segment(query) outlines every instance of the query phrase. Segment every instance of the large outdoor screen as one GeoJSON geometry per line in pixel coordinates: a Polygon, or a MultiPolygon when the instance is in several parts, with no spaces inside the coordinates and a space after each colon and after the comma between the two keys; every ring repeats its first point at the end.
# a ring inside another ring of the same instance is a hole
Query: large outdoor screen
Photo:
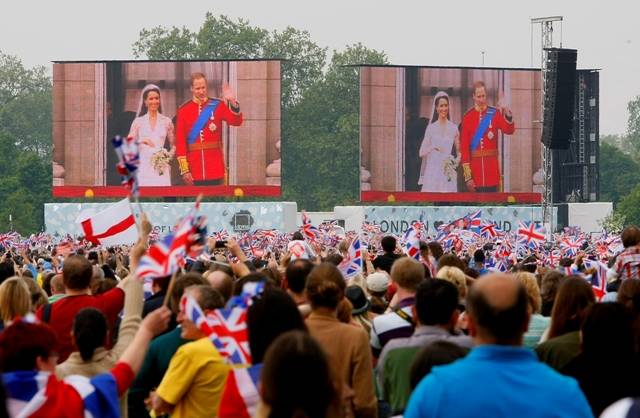
{"type": "Polygon", "coordinates": [[[542,191],[541,158],[541,72],[535,70],[470,68],[369,66],[360,68],[360,91],[361,197],[363,201],[516,202],[538,202],[542,191]]]}
{"type": "Polygon", "coordinates": [[[118,157],[110,139],[116,136],[129,137],[139,145],[138,183],[141,197],[192,196],[202,193],[209,196],[280,196],[280,139],[281,103],[280,62],[276,60],[249,60],[244,61],[80,62],[58,62],[53,65],[54,92],[53,113],[53,195],[60,197],[99,196],[112,197],[128,194],[116,169],[118,157]]]}

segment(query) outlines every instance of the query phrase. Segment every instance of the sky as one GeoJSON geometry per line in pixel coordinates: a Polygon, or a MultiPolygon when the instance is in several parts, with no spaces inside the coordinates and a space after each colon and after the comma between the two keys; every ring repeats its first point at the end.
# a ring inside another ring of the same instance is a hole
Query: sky
{"type": "MultiPolygon", "coordinates": [[[[533,32],[534,67],[539,66],[540,42],[540,26],[532,27],[530,18],[563,15],[562,34],[563,47],[578,49],[578,68],[600,68],[600,134],[624,134],[628,118],[627,103],[640,94],[640,26],[637,21],[640,10],[640,2],[615,0],[599,3],[573,0],[498,1],[492,0],[396,1],[327,0],[315,2],[286,0],[203,1],[183,0],[172,2],[161,0],[60,1],[21,1],[4,3],[0,28],[0,51],[19,57],[26,66],[43,65],[50,67],[53,60],[98,60],[133,59],[132,47],[142,28],[184,26],[195,31],[202,25],[206,11],[248,20],[250,24],[270,30],[281,30],[289,26],[308,31],[315,42],[332,50],[341,50],[347,45],[359,42],[370,48],[384,51],[393,65],[482,66],[482,50],[486,67],[532,67],[532,28],[533,32]]],[[[554,46],[560,46],[560,25],[554,32],[554,46]]]]}

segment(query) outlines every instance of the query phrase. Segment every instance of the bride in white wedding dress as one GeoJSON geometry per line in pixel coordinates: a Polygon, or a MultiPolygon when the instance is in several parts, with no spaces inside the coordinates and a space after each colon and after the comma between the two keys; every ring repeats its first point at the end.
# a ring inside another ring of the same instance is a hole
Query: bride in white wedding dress
{"type": "Polygon", "coordinates": [[[431,120],[425,132],[424,138],[419,150],[419,155],[422,159],[420,174],[418,184],[422,185],[421,192],[457,192],[457,170],[460,160],[459,132],[457,127],[450,119],[449,97],[445,92],[439,91],[434,98],[431,120]],[[456,151],[456,156],[451,155],[454,144],[456,151]]]}
{"type": "Polygon", "coordinates": [[[136,117],[132,123],[129,135],[137,140],[139,146],[140,160],[138,171],[138,181],[140,186],[171,186],[171,174],[169,166],[160,171],[153,166],[152,156],[163,149],[167,140],[171,149],[174,149],[174,127],[170,118],[161,114],[161,97],[159,87],[153,84],[148,84],[143,88],[136,117]]]}

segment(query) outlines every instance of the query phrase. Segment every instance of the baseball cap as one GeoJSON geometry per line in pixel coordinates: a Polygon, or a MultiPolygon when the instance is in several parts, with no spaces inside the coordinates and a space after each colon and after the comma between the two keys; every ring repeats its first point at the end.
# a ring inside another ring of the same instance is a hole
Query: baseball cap
{"type": "Polygon", "coordinates": [[[366,284],[367,288],[371,291],[378,292],[382,292],[386,291],[389,285],[390,281],[389,275],[384,272],[376,272],[367,276],[366,280],[366,284]]]}

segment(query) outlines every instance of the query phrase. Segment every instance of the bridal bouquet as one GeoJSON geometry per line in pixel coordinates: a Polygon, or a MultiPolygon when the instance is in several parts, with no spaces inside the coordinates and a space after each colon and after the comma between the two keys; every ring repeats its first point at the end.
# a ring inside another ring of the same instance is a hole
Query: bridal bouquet
{"type": "Polygon", "coordinates": [[[456,179],[457,177],[456,169],[458,164],[458,160],[452,156],[449,156],[445,159],[444,164],[444,173],[448,180],[450,182],[456,179]]]}
{"type": "Polygon", "coordinates": [[[168,151],[166,148],[162,148],[153,154],[150,161],[153,168],[159,175],[163,175],[165,171],[169,171],[169,164],[174,155],[174,149],[168,151]]]}

